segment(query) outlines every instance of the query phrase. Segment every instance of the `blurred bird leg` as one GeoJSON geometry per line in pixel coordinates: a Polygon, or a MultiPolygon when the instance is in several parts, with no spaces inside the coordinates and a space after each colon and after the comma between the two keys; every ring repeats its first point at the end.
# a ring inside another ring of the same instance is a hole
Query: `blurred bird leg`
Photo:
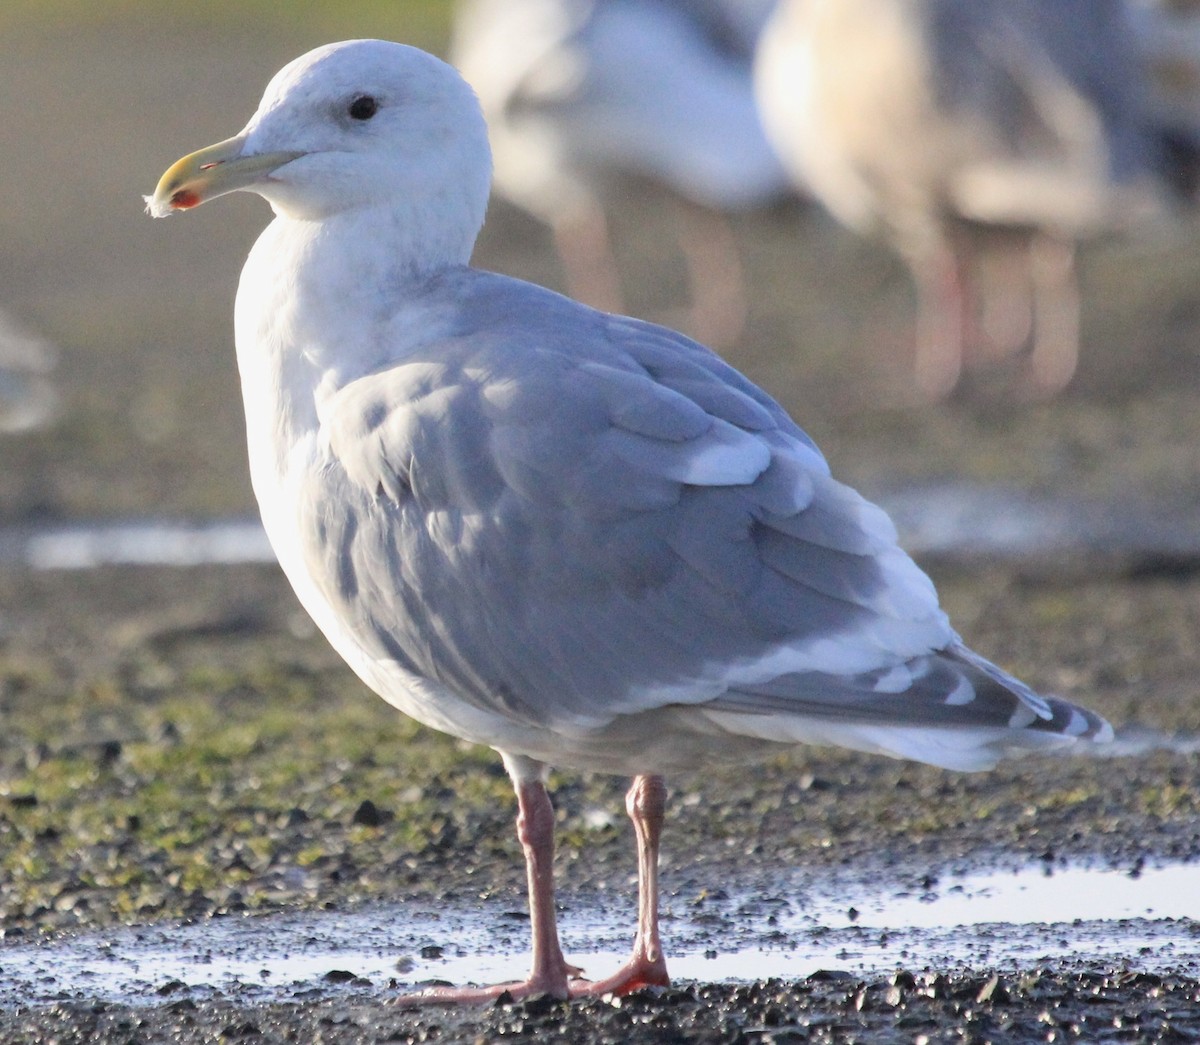
{"type": "Polygon", "coordinates": [[[997,234],[993,245],[979,256],[980,271],[978,281],[980,300],[979,328],[981,336],[976,347],[980,355],[987,357],[1011,356],[1029,345],[1033,333],[1034,308],[1029,261],[1031,247],[1030,236],[1022,231],[1013,239],[997,234]]]}
{"type": "MultiPolygon", "coordinates": [[[[744,328],[747,312],[745,277],[739,247],[729,220],[722,213],[681,198],[674,199],[676,235],[687,275],[688,302],[678,323],[694,338],[719,349],[734,344],[744,328]]],[[[553,222],[553,234],[568,294],[606,312],[625,313],[628,307],[622,288],[607,219],[601,205],[575,205],[569,215],[553,222]]]]}
{"type": "Polygon", "coordinates": [[[1161,222],[1165,193],[1188,174],[1188,125],[1173,128],[1185,171],[1165,176],[1161,120],[1147,119],[1144,65],[1120,0],[785,0],[767,26],[759,48],[756,78],[764,124],[794,174],[842,223],[864,232],[882,233],[906,256],[919,286],[918,383],[925,396],[941,396],[952,388],[963,365],[963,349],[977,343],[968,321],[992,333],[994,348],[1031,341],[1029,383],[1041,395],[1066,385],[1078,355],[1079,305],[1073,267],[1062,244],[1050,245],[1049,234],[1078,240],[1161,222]],[[951,225],[970,223],[972,257],[987,249],[989,235],[1038,241],[1021,252],[1027,267],[1021,281],[1006,279],[992,289],[994,311],[977,297],[968,313],[963,274],[929,244],[953,238],[951,225]],[[1026,287],[1030,304],[1016,303],[1020,286],[1026,287]]]}
{"type": "Polygon", "coordinates": [[[555,245],[562,267],[568,295],[605,312],[624,313],[626,309],[610,238],[607,219],[599,203],[575,206],[569,215],[565,215],[553,222],[552,229],[555,245]]]}
{"type": "Polygon", "coordinates": [[[917,304],[915,379],[919,394],[926,400],[936,401],[945,398],[956,387],[962,372],[963,350],[972,322],[969,314],[971,305],[968,270],[965,257],[948,244],[942,243],[921,259],[910,264],[916,286],[917,304]]]}
{"type": "Polygon", "coordinates": [[[1029,376],[1032,393],[1050,397],[1065,388],[1074,374],[1078,360],[1080,329],[1080,297],[1075,266],[1075,247],[1072,242],[1044,233],[1035,236],[1030,246],[1029,259],[1034,304],[1035,322],[1029,376]]]}
{"type": "Polygon", "coordinates": [[[736,343],[744,328],[748,309],[744,268],[739,247],[730,220],[718,211],[681,199],[677,206],[677,237],[687,270],[691,304],[685,323],[686,330],[692,337],[717,349],[727,348],[736,343]]]}

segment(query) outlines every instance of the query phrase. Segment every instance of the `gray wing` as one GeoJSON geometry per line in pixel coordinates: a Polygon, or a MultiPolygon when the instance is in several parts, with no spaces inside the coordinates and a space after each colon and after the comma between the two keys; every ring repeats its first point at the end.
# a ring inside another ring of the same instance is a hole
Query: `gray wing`
{"type": "MultiPolygon", "coordinates": [[[[435,292],[455,302],[459,328],[391,367],[348,384],[322,410],[332,458],[359,496],[327,521],[320,542],[328,593],[367,645],[488,711],[563,733],[578,733],[666,705],[691,705],[731,720],[749,716],[760,723],[788,706],[805,719],[926,722],[932,706],[969,704],[979,670],[931,669],[926,660],[957,641],[939,607],[931,583],[899,548],[886,515],[832,478],[818,450],[773,401],[712,354],[674,333],[637,321],[608,317],[527,285],[484,275],[435,292]]],[[[990,685],[986,721],[1050,719],[1053,712],[1027,689],[990,685]]]]}

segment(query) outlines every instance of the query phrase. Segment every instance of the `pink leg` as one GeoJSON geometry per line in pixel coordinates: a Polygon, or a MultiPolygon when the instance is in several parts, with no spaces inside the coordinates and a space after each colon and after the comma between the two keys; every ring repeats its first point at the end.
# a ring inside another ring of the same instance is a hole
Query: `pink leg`
{"type": "Polygon", "coordinates": [[[687,201],[680,201],[677,208],[677,233],[688,275],[691,297],[690,312],[685,321],[685,328],[692,337],[714,348],[726,348],[734,344],[744,328],[748,310],[744,275],[740,252],[731,224],[725,215],[687,201]]]}
{"type": "Polygon", "coordinates": [[[645,986],[669,986],[669,978],[658,932],[658,911],[659,901],[658,868],[661,833],[665,810],[667,791],[662,776],[643,775],[635,778],[626,798],[627,811],[633,823],[638,845],[639,887],[638,925],[631,958],[615,974],[599,981],[576,981],[571,984],[571,996],[614,994],[625,994],[645,986]]]}
{"type": "Polygon", "coordinates": [[[517,831],[526,857],[532,940],[532,957],[529,977],[526,981],[475,988],[434,987],[395,999],[398,1004],[431,1004],[486,1003],[508,992],[514,999],[543,994],[565,999],[569,996],[568,979],[579,970],[565,963],[558,937],[554,904],[553,861],[554,849],[554,812],[544,785],[540,780],[515,780],[518,803],[517,831]]]}
{"type": "Polygon", "coordinates": [[[1032,352],[1030,358],[1030,383],[1033,395],[1050,396],[1062,390],[1070,381],[1075,371],[1078,358],[1080,327],[1080,298],[1074,262],[1074,244],[1044,234],[1036,237],[1030,247],[1030,267],[1035,306],[1035,326],[1032,352]]]}
{"type": "Polygon", "coordinates": [[[1024,232],[1009,232],[991,237],[985,262],[981,308],[979,348],[988,356],[1013,356],[1029,344],[1033,333],[1034,313],[1033,291],[1030,274],[1030,236],[1024,232]]]}
{"type": "Polygon", "coordinates": [[[918,305],[915,377],[919,392],[929,400],[939,400],[948,395],[957,384],[962,370],[964,346],[970,338],[973,321],[965,258],[960,256],[951,245],[942,243],[928,256],[912,266],[917,286],[918,305]]]}
{"type": "Polygon", "coordinates": [[[607,220],[598,202],[581,209],[572,216],[555,223],[552,229],[556,246],[563,269],[566,288],[569,295],[595,308],[608,312],[621,313],[625,310],[619,275],[610,240],[607,220]]]}

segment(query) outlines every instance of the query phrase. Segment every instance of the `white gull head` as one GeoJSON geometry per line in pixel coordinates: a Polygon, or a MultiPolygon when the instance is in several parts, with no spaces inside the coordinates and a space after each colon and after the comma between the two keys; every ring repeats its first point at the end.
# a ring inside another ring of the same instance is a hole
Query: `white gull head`
{"type": "Polygon", "coordinates": [[[491,182],[491,160],[485,123],[473,91],[452,67],[421,49],[380,40],[356,40],[321,46],[286,65],[269,83],[258,108],[241,134],[182,158],[166,172],[147,202],[149,213],[161,217],[238,189],[263,195],[280,218],[321,222],[341,215],[374,212],[379,221],[404,227],[408,241],[420,240],[420,252],[428,262],[466,263],[483,221],[491,182]]]}

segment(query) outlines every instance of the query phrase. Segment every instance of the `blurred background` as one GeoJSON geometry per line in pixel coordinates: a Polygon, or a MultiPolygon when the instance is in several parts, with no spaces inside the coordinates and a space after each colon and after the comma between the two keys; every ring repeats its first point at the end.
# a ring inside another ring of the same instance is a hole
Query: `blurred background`
{"type": "MultiPolygon", "coordinates": [[[[461,760],[454,743],[423,732],[426,754],[413,755],[416,731],[364,691],[310,627],[274,565],[145,570],[29,570],[47,534],[84,542],[75,564],[89,562],[87,534],[132,522],[245,522],[212,557],[265,559],[247,474],[231,315],[241,264],[271,213],[263,200],[241,193],[166,221],[150,221],[140,199],[177,157],[239,131],[273,72],[311,47],[334,40],[377,35],[451,54],[455,11],[449,0],[325,3],[6,0],[0,7],[0,743],[0,793],[24,794],[20,839],[0,861],[31,918],[152,917],[170,911],[156,870],[124,908],[101,890],[88,916],[78,883],[61,884],[83,835],[144,838],[147,850],[117,864],[158,868],[158,803],[184,803],[183,825],[220,818],[240,865],[222,849],[181,865],[181,896],[197,881],[225,893],[269,863],[259,821],[211,810],[254,808],[303,835],[306,820],[350,825],[333,862],[313,864],[311,890],[416,888],[403,833],[392,863],[374,862],[355,811],[366,794],[385,808],[426,812],[433,853],[481,832],[433,779],[419,806],[405,788],[426,787],[431,749],[461,760]]],[[[764,5],[753,0],[661,0],[658,18],[684,16],[721,40],[721,58],[647,30],[607,42],[610,64],[589,68],[577,49],[556,50],[579,27],[550,0],[498,0],[502,9],[531,12],[492,59],[479,59],[480,37],[461,32],[452,47],[476,72],[507,166],[474,257],[477,265],[616,302],[632,314],[698,331],[785,405],[825,451],[835,473],[894,511],[908,547],[935,576],[951,617],[970,644],[1035,685],[1089,704],[1118,724],[1195,736],[1200,727],[1195,681],[1200,661],[1200,242],[1186,201],[1149,229],[1087,240],[1078,257],[1081,321],[1078,366],[1061,392],[1032,394],[1011,379],[1021,361],[1003,358],[965,369],[958,386],[937,396],[914,394],[917,297],[911,268],[884,238],[849,231],[795,186],[738,119],[754,94],[749,75],[764,5]],[[644,121],[610,135],[603,110],[584,106],[584,132],[565,126],[574,89],[591,75],[643,117],[670,115],[665,55],[710,72],[683,82],[705,99],[680,140],[644,121]]],[[[1113,794],[1109,764],[1064,762],[1079,801],[1144,797],[1155,823],[1178,824],[1195,847],[1195,746],[1154,760],[1148,783],[1113,794]]],[[[1039,764],[954,788],[980,804],[951,825],[983,823],[1005,779],[1020,810],[1049,767],[1039,764]]],[[[508,837],[509,788],[485,751],[452,787],[483,787],[495,837],[508,837]]],[[[197,558],[195,531],[129,531],[118,545],[125,558],[197,558]]],[[[905,774],[943,789],[942,775],[855,759],[828,776],[905,774]]],[[[1187,99],[1195,68],[1188,49],[1165,69],[1187,99]]],[[[1115,833],[1146,840],[1151,829],[1124,812],[1105,818],[1115,833]]],[[[499,874],[484,848],[470,858],[499,874]]]]}
{"type": "MultiPolygon", "coordinates": [[[[243,457],[241,409],[232,351],[232,303],[242,259],[270,214],[262,200],[241,194],[172,221],[149,221],[139,199],[174,158],[239,130],[274,70],[310,47],[337,38],[379,35],[449,52],[454,10],[448,0],[342,4],[212,3],[165,8],[135,1],[105,5],[12,1],[0,7],[0,178],[0,308],[9,394],[31,408],[0,443],[0,523],[140,517],[203,518],[254,513],[243,457]]],[[[816,205],[765,174],[720,217],[712,205],[691,226],[670,179],[645,171],[606,180],[602,205],[622,306],[632,314],[713,334],[725,356],[783,402],[825,450],[838,474],[876,495],[929,479],[979,482],[1053,493],[1195,500],[1200,257],[1193,221],[1185,211],[1163,232],[1085,244],[1080,261],[1082,330],[1079,369],[1063,394],[1039,402],[978,380],[941,402],[912,405],[914,290],[904,265],[884,242],[847,231],[816,205]],[[687,242],[734,258],[715,283],[728,323],[697,316],[687,242]]],[[[539,214],[496,197],[474,259],[477,264],[564,289],[569,280],[553,229],[539,214]]]]}

